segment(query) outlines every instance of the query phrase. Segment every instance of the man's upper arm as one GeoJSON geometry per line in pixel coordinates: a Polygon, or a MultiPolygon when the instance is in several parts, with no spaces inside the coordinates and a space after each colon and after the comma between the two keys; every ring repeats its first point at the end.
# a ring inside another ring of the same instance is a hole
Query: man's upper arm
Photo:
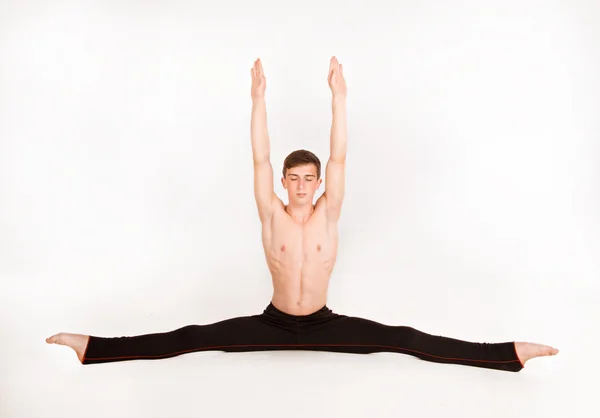
{"type": "Polygon", "coordinates": [[[271,218],[273,211],[275,200],[277,197],[274,191],[273,176],[273,169],[269,160],[268,160],[254,164],[254,194],[261,222],[265,222],[271,218]]]}
{"type": "Polygon", "coordinates": [[[329,219],[335,220],[339,219],[344,198],[345,192],[345,160],[341,161],[334,160],[330,158],[327,163],[326,169],[325,188],[327,211],[327,215],[329,219]]]}

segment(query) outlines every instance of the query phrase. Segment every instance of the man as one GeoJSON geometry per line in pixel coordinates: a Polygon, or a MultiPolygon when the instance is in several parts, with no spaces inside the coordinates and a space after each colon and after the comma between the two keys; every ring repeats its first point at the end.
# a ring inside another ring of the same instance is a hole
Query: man
{"type": "Polygon", "coordinates": [[[327,81],[332,92],[332,122],[330,140],[330,156],[325,170],[326,178],[325,191],[313,206],[313,198],[322,181],[320,160],[312,153],[305,150],[294,151],[284,160],[282,184],[288,195],[289,203],[285,206],[274,192],[265,99],[266,80],[260,59],[256,60],[251,70],[252,86],[251,140],[254,165],[254,193],[262,228],[262,240],[267,263],[271,273],[274,291],[271,302],[261,314],[233,318],[207,325],[190,325],[168,332],[116,338],[60,333],[47,339],[48,343],[66,345],[74,349],[82,365],[138,359],[160,359],[197,351],[214,350],[237,352],[264,350],[315,350],[363,354],[379,352],[394,352],[413,355],[427,361],[458,364],[515,372],[521,370],[527,361],[535,357],[558,354],[558,350],[548,346],[522,342],[478,343],[431,335],[407,326],[391,326],[364,319],[334,313],[326,304],[329,279],[335,264],[338,245],[338,222],[344,197],[346,147],[347,141],[346,118],[346,84],[342,65],[332,56],[327,81]]]}

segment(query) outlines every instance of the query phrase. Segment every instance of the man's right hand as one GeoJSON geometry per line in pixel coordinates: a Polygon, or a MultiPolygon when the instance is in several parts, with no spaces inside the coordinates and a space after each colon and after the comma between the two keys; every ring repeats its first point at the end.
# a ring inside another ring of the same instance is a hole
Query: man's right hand
{"type": "Polygon", "coordinates": [[[255,61],[254,66],[251,70],[252,83],[251,88],[251,96],[253,101],[259,100],[264,98],[266,87],[266,80],[262,66],[260,58],[255,61]]]}

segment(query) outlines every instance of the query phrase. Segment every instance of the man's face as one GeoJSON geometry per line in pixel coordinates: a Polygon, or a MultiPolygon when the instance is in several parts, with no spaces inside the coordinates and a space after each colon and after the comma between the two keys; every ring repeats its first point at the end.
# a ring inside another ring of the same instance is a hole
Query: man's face
{"type": "Polygon", "coordinates": [[[313,199],[315,192],[319,187],[323,179],[317,179],[317,167],[313,164],[306,164],[308,165],[298,166],[288,169],[286,173],[286,177],[282,179],[282,185],[288,192],[289,201],[299,204],[308,203],[312,204],[313,199]]]}

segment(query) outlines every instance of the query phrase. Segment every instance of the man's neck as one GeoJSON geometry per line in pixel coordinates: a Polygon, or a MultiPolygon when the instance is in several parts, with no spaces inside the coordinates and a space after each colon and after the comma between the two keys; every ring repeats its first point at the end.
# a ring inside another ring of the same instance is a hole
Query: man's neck
{"type": "Polygon", "coordinates": [[[314,205],[310,204],[311,205],[305,204],[307,205],[296,206],[289,204],[285,206],[285,210],[291,217],[295,222],[302,224],[306,222],[314,211],[314,205]]]}

